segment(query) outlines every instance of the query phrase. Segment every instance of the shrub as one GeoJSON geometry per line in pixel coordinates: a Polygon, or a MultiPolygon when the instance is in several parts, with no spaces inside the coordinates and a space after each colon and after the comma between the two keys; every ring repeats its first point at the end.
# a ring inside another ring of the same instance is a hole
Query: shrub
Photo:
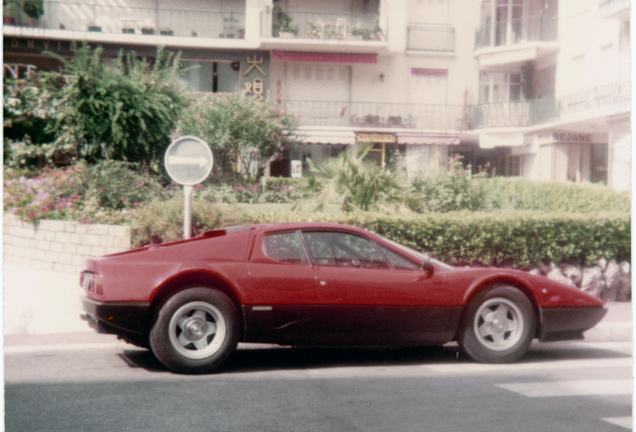
{"type": "Polygon", "coordinates": [[[310,160],[310,168],[314,176],[306,179],[305,191],[309,193],[314,192],[318,202],[317,211],[322,211],[326,204],[336,202],[346,211],[359,210],[363,211],[376,210],[393,211],[397,208],[403,207],[408,198],[407,189],[408,182],[405,173],[402,169],[394,167],[381,168],[372,161],[364,161],[371,147],[370,145],[362,145],[353,157],[346,151],[342,152],[338,157],[329,159],[321,163],[316,163],[310,160]]]}
{"type": "Polygon", "coordinates": [[[482,210],[486,208],[484,188],[481,183],[471,178],[470,170],[463,168],[460,157],[456,156],[448,160],[448,171],[432,176],[419,175],[411,181],[411,185],[413,197],[411,208],[418,212],[446,212],[464,210],[482,210]]]}
{"type": "Polygon", "coordinates": [[[254,215],[253,222],[298,221],[312,221],[344,223],[361,227],[417,249],[427,251],[441,260],[453,265],[506,266],[527,269],[539,263],[574,264],[594,264],[601,258],[631,261],[631,222],[629,213],[617,212],[590,214],[520,212],[483,212],[477,213],[461,212],[441,213],[422,215],[392,216],[367,213],[335,214],[328,215],[316,213],[309,217],[299,213],[291,212],[283,215],[269,213],[254,215]]]}
{"type": "Polygon", "coordinates": [[[236,95],[222,96],[205,96],[190,106],[183,113],[179,121],[177,130],[173,133],[173,138],[183,135],[195,135],[207,141],[213,152],[215,159],[214,173],[216,177],[233,177],[237,175],[251,182],[262,176],[262,172],[269,162],[273,160],[296,143],[295,133],[298,121],[295,116],[283,110],[277,105],[270,102],[259,102],[254,99],[236,95]]]}
{"type": "Polygon", "coordinates": [[[153,65],[144,59],[139,60],[133,51],[124,56],[121,50],[114,70],[104,67],[101,57],[102,47],[92,49],[85,43],[80,49],[73,46],[74,57],[69,60],[59,55],[46,52],[64,64],[60,72],[40,72],[13,103],[10,114],[25,121],[35,116],[31,121],[34,125],[44,123],[46,133],[53,134],[54,140],[49,136],[44,137],[51,144],[41,145],[42,140],[33,138],[33,146],[20,149],[20,153],[39,158],[44,156],[49,163],[56,164],[61,160],[65,163],[77,159],[83,159],[91,163],[103,160],[119,160],[147,164],[158,171],[160,161],[170,140],[170,132],[186,100],[183,93],[176,87],[175,82],[179,72],[179,58],[159,48],[153,65]]]}
{"type": "MultiPolygon", "coordinates": [[[[155,200],[136,211],[131,227],[132,242],[135,247],[175,240],[183,239],[183,208],[184,204],[182,196],[176,196],[168,200],[155,200]]],[[[192,235],[196,236],[212,229],[242,224],[248,222],[245,213],[233,206],[223,206],[200,200],[193,200],[192,207],[192,235]]]]}

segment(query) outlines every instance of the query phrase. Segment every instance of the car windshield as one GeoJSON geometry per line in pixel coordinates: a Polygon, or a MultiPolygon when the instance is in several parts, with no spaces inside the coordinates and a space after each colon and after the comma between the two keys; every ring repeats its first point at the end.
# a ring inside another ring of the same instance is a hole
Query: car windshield
{"type": "Polygon", "coordinates": [[[399,249],[409,254],[418,258],[422,261],[426,261],[432,264],[436,267],[443,269],[449,270],[453,269],[453,266],[447,264],[433,258],[432,258],[427,254],[423,253],[411,248],[386,238],[380,236],[383,240],[394,246],[399,249]]]}

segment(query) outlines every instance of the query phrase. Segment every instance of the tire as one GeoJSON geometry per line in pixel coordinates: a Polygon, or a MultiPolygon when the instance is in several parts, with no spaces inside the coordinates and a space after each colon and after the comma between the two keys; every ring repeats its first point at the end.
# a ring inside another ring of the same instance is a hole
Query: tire
{"type": "Polygon", "coordinates": [[[481,363],[505,363],[515,361],[525,354],[535,334],[537,322],[534,310],[528,298],[519,290],[513,287],[505,285],[499,285],[481,293],[469,304],[459,329],[458,342],[462,350],[471,358],[481,363]]]}
{"type": "Polygon", "coordinates": [[[240,328],[238,313],[232,301],[224,294],[219,291],[207,288],[190,288],[174,295],[161,307],[150,333],[150,346],[157,359],[175,373],[208,373],[218,370],[234,351],[238,343],[240,328]]]}

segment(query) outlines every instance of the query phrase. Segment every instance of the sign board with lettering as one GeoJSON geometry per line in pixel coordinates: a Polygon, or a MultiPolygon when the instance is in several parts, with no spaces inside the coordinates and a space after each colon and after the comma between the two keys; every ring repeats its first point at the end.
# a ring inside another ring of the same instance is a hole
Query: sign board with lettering
{"type": "Polygon", "coordinates": [[[165,154],[164,160],[166,169],[170,177],[176,182],[185,186],[190,186],[198,184],[205,180],[209,175],[213,166],[213,156],[210,148],[208,144],[199,138],[192,136],[185,136],[177,139],[169,146],[165,154]]]}
{"type": "Polygon", "coordinates": [[[358,143],[396,143],[396,134],[370,133],[359,133],[356,138],[358,143]]]}
{"type": "Polygon", "coordinates": [[[302,161],[298,160],[292,160],[291,163],[291,177],[294,178],[298,178],[302,177],[302,161]]]}

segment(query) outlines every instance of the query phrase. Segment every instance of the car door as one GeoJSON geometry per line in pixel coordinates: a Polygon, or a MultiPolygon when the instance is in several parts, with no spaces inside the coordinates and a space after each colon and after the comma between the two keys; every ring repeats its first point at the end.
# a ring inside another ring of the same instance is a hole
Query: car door
{"type": "Polygon", "coordinates": [[[312,308],[320,302],[315,280],[315,270],[312,266],[297,231],[292,230],[257,234],[250,258],[246,264],[250,279],[250,287],[244,308],[247,326],[246,340],[265,342],[292,343],[303,333],[307,333],[312,324],[312,308]]]}
{"type": "Polygon", "coordinates": [[[321,328],[344,337],[349,336],[357,343],[366,344],[394,342],[403,343],[441,340],[449,338],[448,334],[454,331],[454,323],[460,311],[456,308],[448,308],[445,304],[449,288],[438,279],[423,271],[420,263],[413,262],[396,251],[355,233],[335,231],[303,231],[303,237],[315,265],[318,290],[324,314],[321,318],[321,328]]]}

